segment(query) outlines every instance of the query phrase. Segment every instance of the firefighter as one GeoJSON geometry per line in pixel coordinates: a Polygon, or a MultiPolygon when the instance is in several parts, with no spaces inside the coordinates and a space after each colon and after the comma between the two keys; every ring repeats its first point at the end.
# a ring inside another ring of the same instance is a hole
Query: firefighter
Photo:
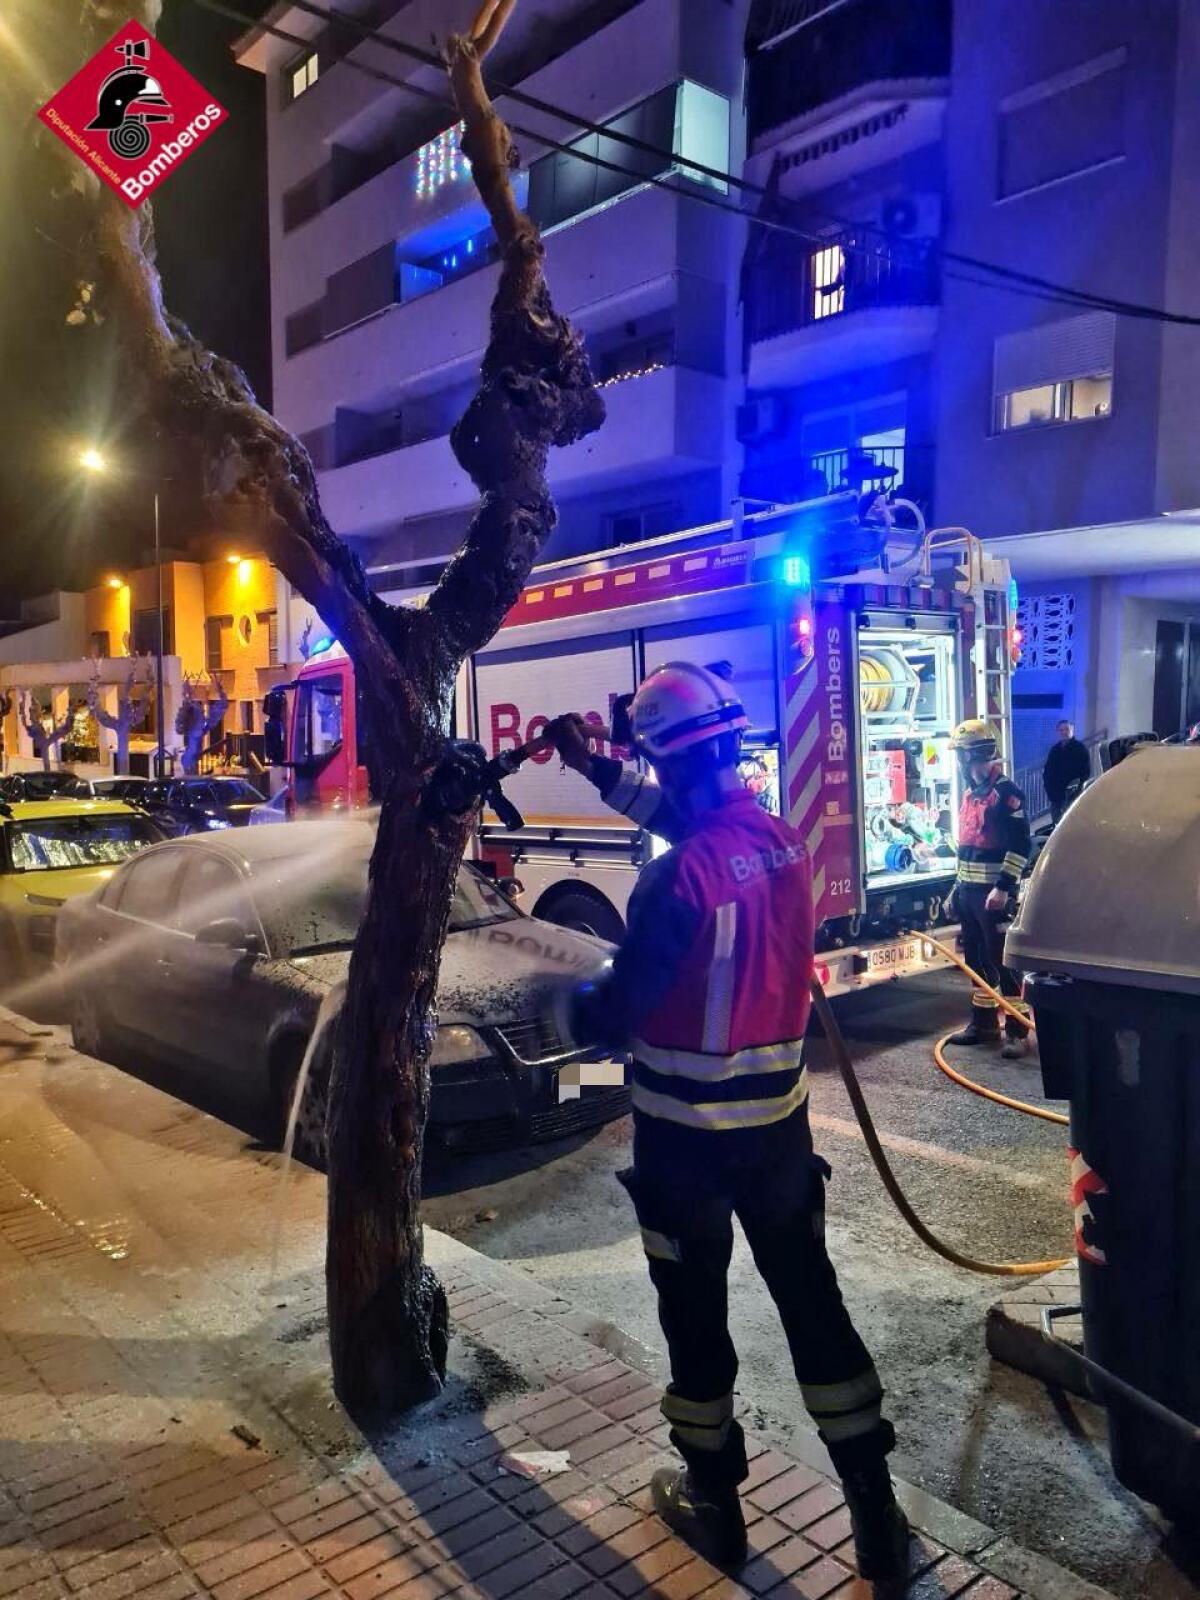
{"type": "Polygon", "coordinates": [[[562,989],[556,1000],[558,1026],[574,1041],[632,1053],[633,1165],[620,1176],[633,1201],[669,1353],[671,1380],[661,1404],[684,1468],[659,1470],[651,1484],[655,1509],[672,1528],[718,1566],[737,1567],[746,1557],[746,1529],[737,1488],[748,1472],[743,1433],[733,1411],[738,1360],[727,1328],[727,1280],[736,1214],[782,1321],[803,1397],[843,1481],[861,1574],[881,1584],[903,1583],[909,1528],[895,1500],[885,1458],[896,1442],[874,1365],[846,1310],[824,1243],[824,1183],[830,1168],[813,1152],[802,1045],[809,1014],[814,932],[811,866],[799,834],[761,808],[738,776],[739,743],[748,717],[731,684],[709,668],[672,661],[647,676],[628,710],[633,744],[654,768],[657,785],[633,767],[589,750],[596,729],[570,716],[549,729],[564,762],[589,777],[609,806],[667,838],[674,847],[645,865],[629,905],[627,935],[609,965],[594,979],[562,989]]]}
{"type": "MultiPolygon", "coordinates": [[[[1030,855],[1030,832],[1024,797],[1019,787],[1002,773],[996,729],[983,719],[968,719],[955,728],[952,741],[963,774],[964,790],[959,814],[958,865],[954,899],[962,930],[964,959],[985,981],[1018,1004],[1022,986],[1017,975],[1004,965],[1004,937],[1017,887],[1030,855]]],[[[993,997],[973,988],[971,1017],[964,1029],[952,1036],[951,1043],[968,1046],[1000,1042],[999,1009],[993,997]]],[[[1003,1056],[1017,1059],[1029,1050],[1029,1028],[1005,1013],[1003,1056]]]]}

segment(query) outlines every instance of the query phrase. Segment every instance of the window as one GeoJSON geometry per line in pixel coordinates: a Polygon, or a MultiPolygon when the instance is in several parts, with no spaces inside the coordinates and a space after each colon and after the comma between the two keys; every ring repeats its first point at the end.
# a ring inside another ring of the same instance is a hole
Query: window
{"type": "Polygon", "coordinates": [[[205,619],[205,643],[206,667],[209,672],[216,672],[221,670],[224,664],[223,655],[224,639],[226,630],[231,629],[233,620],[231,616],[214,616],[205,619]]]}
{"type": "Polygon", "coordinates": [[[318,54],[314,51],[302,58],[288,69],[291,97],[293,101],[313,86],[317,81],[319,70],[318,54]]]}
{"type": "Polygon", "coordinates": [[[999,134],[999,197],[1005,199],[1084,172],[1119,158],[1124,152],[1124,132],[1127,52],[1121,48],[1012,96],[1001,104],[999,134]]]}
{"type": "Polygon", "coordinates": [[[813,321],[841,313],[845,308],[845,256],[841,245],[832,245],[816,251],[810,258],[813,290],[813,321]]]}
{"type": "Polygon", "coordinates": [[[100,659],[108,657],[110,653],[110,635],[108,630],[97,630],[90,633],[89,652],[93,659],[100,659]]]}
{"type": "Polygon", "coordinates": [[[193,934],[215,921],[226,918],[234,919],[247,932],[257,929],[257,920],[244,885],[233,868],[223,861],[213,856],[196,853],[186,866],[179,896],[179,924],[182,931],[193,934]]]}
{"type": "Polygon", "coordinates": [[[267,611],[257,613],[256,621],[259,627],[267,629],[268,653],[268,664],[273,666],[278,664],[278,624],[277,611],[272,609],[267,611]]]}
{"type": "Polygon", "coordinates": [[[146,921],[168,925],[172,922],[173,904],[173,888],[182,857],[179,851],[173,849],[151,854],[131,868],[126,875],[119,902],[119,909],[122,914],[146,921]]]}
{"type": "Polygon", "coordinates": [[[148,818],[131,814],[110,816],[84,815],[20,821],[9,824],[9,843],[13,872],[22,873],[120,863],[161,838],[159,831],[148,818]]]}
{"type": "Polygon", "coordinates": [[[998,432],[1107,417],[1111,413],[1115,338],[1115,315],[1096,311],[1000,336],[995,342],[993,377],[993,428],[998,432]]]}
{"type": "Polygon", "coordinates": [[[635,543],[675,531],[679,526],[682,510],[676,502],[663,502],[629,509],[606,515],[604,521],[606,546],[614,547],[635,543]]]}
{"type": "Polygon", "coordinates": [[[252,733],[254,729],[254,702],[249,700],[239,701],[240,725],[240,731],[244,733],[252,733]]]}
{"type": "MultiPolygon", "coordinates": [[[[131,643],[133,654],[157,654],[159,641],[158,624],[158,611],[152,608],[134,612],[131,643]]],[[[162,619],[163,649],[164,656],[173,654],[172,614],[170,607],[163,607],[162,619]]]]}
{"type": "Polygon", "coordinates": [[[343,686],[340,677],[305,682],[300,685],[295,717],[296,739],[295,761],[302,765],[309,762],[320,763],[330,758],[343,743],[343,686]]]}
{"type": "Polygon", "coordinates": [[[996,431],[1008,431],[1055,422],[1077,421],[1109,416],[1111,409],[1112,377],[1109,373],[1013,391],[996,397],[996,431]]]}

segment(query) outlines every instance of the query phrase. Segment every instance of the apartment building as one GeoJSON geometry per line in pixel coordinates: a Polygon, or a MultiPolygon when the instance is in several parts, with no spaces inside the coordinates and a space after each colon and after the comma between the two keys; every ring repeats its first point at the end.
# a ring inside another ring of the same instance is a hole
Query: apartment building
{"type": "MultiPolygon", "coordinates": [[[[234,48],[238,61],[265,76],[267,96],[275,406],[281,421],[303,437],[319,469],[323,503],[334,527],[356,547],[381,590],[402,591],[427,582],[457,545],[477,500],[475,490],[452,456],[447,435],[473,390],[498,271],[494,241],[461,152],[443,72],[388,47],[388,40],[423,46],[470,20],[474,0],[336,0],[343,22],[331,25],[281,0],[234,48]]],[[[649,181],[666,176],[686,190],[710,185],[678,169],[683,156],[723,170],[742,163],[743,0],[529,0],[518,8],[489,66],[489,78],[631,135],[666,154],[647,155],[496,94],[498,107],[519,129],[518,195],[543,232],[554,301],[581,327],[603,385],[609,418],[599,434],[551,457],[550,478],[561,516],[546,559],[632,541],[727,515],[739,469],[732,423],[742,383],[738,284],[745,224],[649,181]],[[533,134],[569,147],[555,151],[533,134]]]]}
{"type": "Polygon", "coordinates": [[[1011,561],[1023,595],[1026,655],[1013,688],[1019,761],[1037,759],[1064,714],[1090,732],[1152,728],[1164,736],[1200,718],[1200,460],[1191,442],[1200,413],[1200,329],[1117,312],[1113,300],[1200,314],[1194,267],[1200,218],[1200,11],[1181,0],[1002,0],[756,0],[748,26],[748,172],[781,198],[775,212],[810,236],[802,240],[756,232],[748,254],[747,399],[740,416],[746,494],[772,499],[844,484],[897,486],[924,504],[933,522],[971,527],[1011,561]],[[976,269],[978,261],[1087,292],[1103,303],[1080,305],[976,269]]]}
{"type": "MultiPolygon", "coordinates": [[[[244,763],[251,748],[261,754],[262,702],[266,692],[289,676],[287,662],[299,660],[299,642],[287,636],[287,588],[277,570],[261,555],[229,549],[221,540],[206,540],[193,552],[167,554],[162,564],[164,720],[168,753],[180,744],[173,730],[186,679],[220,681],[229,705],[208,743],[234,763],[244,763]]],[[[25,602],[20,617],[0,625],[0,705],[9,704],[0,728],[0,744],[11,767],[34,765],[32,741],[18,715],[26,696],[60,723],[69,709],[84,704],[94,681],[102,707],[115,714],[119,692],[129,679],[132,655],[153,657],[158,645],[158,570],[151,564],[108,573],[86,590],[53,592],[25,602]]],[[[155,686],[152,666],[135,696],[140,711],[130,739],[131,770],[148,776],[156,747],[155,686]]],[[[97,728],[95,758],[71,762],[82,773],[111,771],[115,736],[97,728]]]]}

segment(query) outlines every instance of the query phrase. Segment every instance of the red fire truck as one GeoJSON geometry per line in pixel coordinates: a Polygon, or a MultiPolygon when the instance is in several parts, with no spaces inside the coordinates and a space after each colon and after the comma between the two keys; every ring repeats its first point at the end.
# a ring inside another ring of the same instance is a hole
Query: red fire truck
{"type": "MultiPolygon", "coordinates": [[[[495,756],[537,737],[554,717],[573,710],[605,729],[616,701],[654,667],[673,658],[727,666],[751,717],[742,773],[765,807],[786,816],[805,836],[814,862],[820,975],[832,994],[938,966],[942,960],[920,933],[944,923],[944,901],[954,878],[958,775],[950,744],[951,728],[965,716],[984,715],[998,725],[1008,754],[1015,601],[1006,564],[989,559],[965,529],[900,534],[858,522],[856,497],[844,494],[539,568],[494,640],[465,665],[458,686],[455,730],[495,756]]],[[[638,870],[660,844],[606,808],[593,788],[546,749],[505,781],[504,791],[526,819],[518,832],[485,811],[478,834],[477,853],[523,885],[524,906],[539,916],[617,939],[638,870]]],[[[267,714],[284,737],[297,808],[350,808],[369,802],[368,757],[351,664],[336,644],[323,642],[289,687],[287,715],[279,691],[267,714]]]]}

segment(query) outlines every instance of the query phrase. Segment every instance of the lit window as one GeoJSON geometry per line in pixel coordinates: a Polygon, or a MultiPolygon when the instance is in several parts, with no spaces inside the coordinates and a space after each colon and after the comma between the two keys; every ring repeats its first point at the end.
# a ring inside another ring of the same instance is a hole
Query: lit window
{"type": "Polygon", "coordinates": [[[1070,391],[1069,403],[1067,414],[1070,420],[1104,417],[1110,415],[1112,399],[1112,374],[1102,374],[1073,380],[1067,387],[1070,391]]]}
{"type": "Polygon", "coordinates": [[[843,312],[845,305],[845,256],[841,245],[832,245],[816,251],[811,258],[813,293],[813,320],[819,320],[843,312]]]}
{"type": "Polygon", "coordinates": [[[1111,413],[1112,393],[1112,374],[1105,373],[1010,391],[996,396],[995,425],[998,431],[1008,431],[1060,422],[1066,422],[1106,417],[1111,413]]]}
{"type": "Polygon", "coordinates": [[[291,72],[292,100],[296,99],[303,93],[314,85],[318,77],[319,66],[317,53],[313,52],[293,67],[291,72]]]}
{"type": "Polygon", "coordinates": [[[415,192],[419,198],[432,196],[448,183],[461,181],[470,177],[469,164],[461,151],[459,141],[466,126],[460,121],[417,150],[414,177],[415,192]]]}

